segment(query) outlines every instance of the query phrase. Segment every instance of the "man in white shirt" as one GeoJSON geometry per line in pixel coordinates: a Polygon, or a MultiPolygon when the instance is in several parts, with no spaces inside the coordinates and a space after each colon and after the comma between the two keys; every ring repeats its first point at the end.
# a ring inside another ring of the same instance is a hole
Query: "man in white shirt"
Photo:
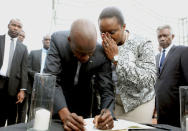
{"type": "Polygon", "coordinates": [[[18,41],[17,40],[18,35],[20,32],[22,28],[22,24],[20,20],[18,19],[11,19],[8,25],[8,33],[5,34],[0,36],[0,102],[2,106],[1,105],[0,112],[0,126],[4,126],[7,119],[7,123],[8,125],[13,124],[15,124],[16,120],[17,104],[23,102],[25,95],[25,91],[27,88],[27,60],[28,54],[27,47],[18,41]]]}
{"type": "Polygon", "coordinates": [[[44,73],[43,72],[44,67],[47,54],[47,52],[50,46],[50,37],[51,36],[47,35],[43,38],[43,46],[42,50],[41,63],[40,73],[44,73]]]}
{"type": "Polygon", "coordinates": [[[45,35],[47,36],[44,36],[42,41],[43,43],[43,48],[39,50],[34,50],[30,52],[29,57],[28,63],[29,71],[29,78],[32,78],[32,82],[33,81],[35,73],[42,73],[45,65],[45,62],[48,50],[50,46],[50,35],[45,35]]]}

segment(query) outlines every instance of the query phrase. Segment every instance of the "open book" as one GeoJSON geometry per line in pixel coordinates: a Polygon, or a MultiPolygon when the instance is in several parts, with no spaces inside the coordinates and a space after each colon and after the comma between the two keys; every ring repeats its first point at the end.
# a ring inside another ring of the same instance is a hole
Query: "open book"
{"type": "MultiPolygon", "coordinates": [[[[116,131],[127,131],[129,129],[135,128],[148,129],[152,129],[153,127],[148,126],[140,124],[133,122],[120,119],[116,120],[118,121],[114,121],[114,128],[110,130],[107,131],[113,131],[111,130],[116,131]]],[[[86,123],[86,131],[102,131],[100,130],[95,128],[93,122],[93,118],[87,118],[89,119],[84,119],[84,120],[86,123]]]]}

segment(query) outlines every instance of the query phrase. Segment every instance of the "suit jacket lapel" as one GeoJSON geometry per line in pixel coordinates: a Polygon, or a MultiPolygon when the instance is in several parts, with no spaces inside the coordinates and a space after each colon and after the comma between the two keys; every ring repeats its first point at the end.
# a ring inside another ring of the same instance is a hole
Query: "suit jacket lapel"
{"type": "Polygon", "coordinates": [[[161,53],[159,53],[156,57],[156,65],[157,71],[157,75],[158,77],[160,72],[159,68],[159,64],[161,53]]]}
{"type": "Polygon", "coordinates": [[[39,64],[41,68],[41,66],[42,54],[42,48],[39,52],[39,56],[38,54],[39,58],[39,64]]]}
{"type": "Polygon", "coordinates": [[[171,57],[171,56],[173,53],[175,49],[175,46],[172,46],[172,47],[169,51],[166,57],[162,66],[162,68],[160,74],[161,75],[165,67],[169,57],[171,57]]]}
{"type": "Polygon", "coordinates": [[[3,63],[4,52],[5,44],[5,35],[4,35],[0,37],[0,69],[3,63]]]}
{"type": "Polygon", "coordinates": [[[80,70],[83,72],[87,72],[88,73],[92,67],[93,65],[93,57],[91,57],[88,62],[84,63],[83,62],[80,70]]]}
{"type": "MultiPolygon", "coordinates": [[[[16,63],[18,63],[20,58],[19,55],[21,51],[20,52],[21,48],[20,44],[17,40],[16,46],[14,51],[13,60],[12,58],[12,63],[11,67],[17,67],[18,64],[16,63]]],[[[13,69],[15,68],[11,68],[11,70],[13,69]]],[[[11,72],[10,71],[10,73],[11,73],[11,72]]]]}

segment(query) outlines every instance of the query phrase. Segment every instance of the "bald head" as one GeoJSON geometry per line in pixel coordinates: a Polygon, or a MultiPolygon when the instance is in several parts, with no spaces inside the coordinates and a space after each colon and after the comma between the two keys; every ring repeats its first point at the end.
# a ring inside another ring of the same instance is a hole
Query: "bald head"
{"type": "Polygon", "coordinates": [[[91,48],[96,45],[97,37],[97,32],[94,24],[87,20],[83,19],[79,19],[74,22],[73,23],[71,27],[70,37],[73,42],[74,42],[75,46],[80,48],[84,50],[87,50],[91,48]]]}
{"type": "Polygon", "coordinates": [[[50,46],[51,36],[48,34],[44,36],[42,41],[43,43],[43,48],[47,49],[48,50],[50,46]]]}
{"type": "Polygon", "coordinates": [[[97,37],[97,32],[94,24],[87,20],[83,19],[79,19],[72,23],[69,39],[70,45],[73,52],[73,53],[77,52],[77,54],[87,55],[93,53],[96,47],[97,37]]]}

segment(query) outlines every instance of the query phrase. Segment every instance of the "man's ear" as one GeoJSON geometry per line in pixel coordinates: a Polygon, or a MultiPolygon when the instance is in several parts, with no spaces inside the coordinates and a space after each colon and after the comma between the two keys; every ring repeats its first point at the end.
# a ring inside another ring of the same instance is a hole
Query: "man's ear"
{"type": "Polygon", "coordinates": [[[122,25],[124,32],[126,28],[126,24],[123,24],[123,27],[122,25]]]}
{"type": "Polygon", "coordinates": [[[71,40],[70,36],[67,38],[70,44],[71,40]]]}
{"type": "Polygon", "coordinates": [[[172,35],[172,39],[174,39],[175,35],[173,33],[172,35]]]}
{"type": "Polygon", "coordinates": [[[9,23],[8,26],[8,30],[10,26],[10,25],[9,23]]]}

